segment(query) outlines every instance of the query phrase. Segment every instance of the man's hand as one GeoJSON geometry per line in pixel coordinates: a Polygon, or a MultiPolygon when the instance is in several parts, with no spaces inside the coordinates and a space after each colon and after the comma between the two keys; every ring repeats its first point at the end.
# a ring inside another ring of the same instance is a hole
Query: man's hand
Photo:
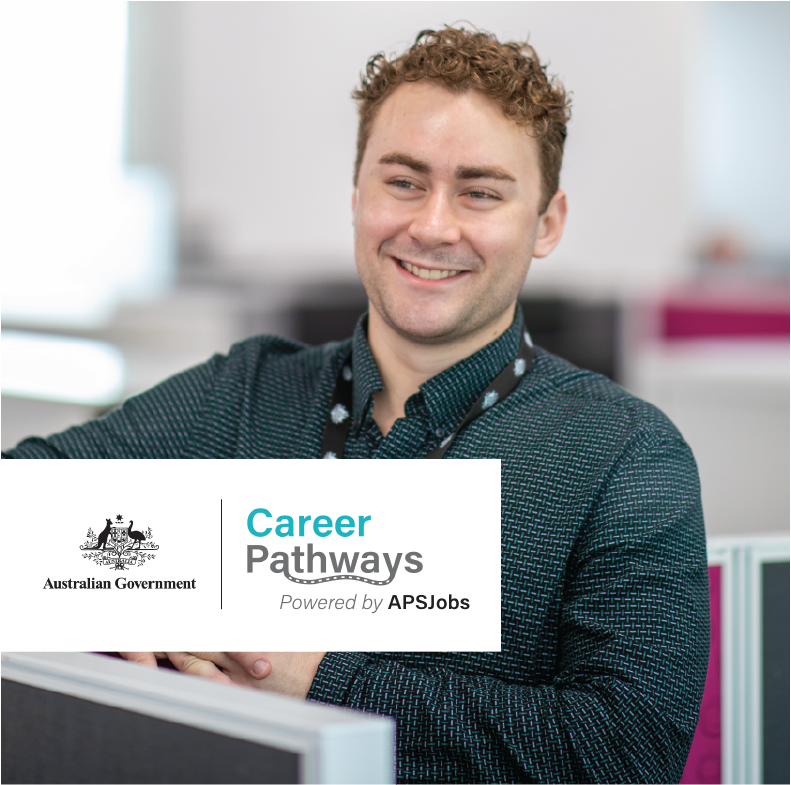
{"type": "Polygon", "coordinates": [[[163,652],[119,652],[120,656],[129,661],[138,663],[147,667],[157,668],[157,659],[167,659],[167,655],[163,652]]]}
{"type": "Polygon", "coordinates": [[[169,653],[170,658],[179,669],[204,676],[208,672],[208,668],[216,666],[220,674],[236,684],[304,699],[306,698],[320,663],[326,652],[268,652],[264,656],[271,664],[271,672],[266,679],[251,678],[243,664],[263,655],[257,653],[184,653],[184,658],[198,659],[198,663],[185,659],[184,664],[190,668],[184,667],[169,653]]]}
{"type": "Polygon", "coordinates": [[[120,652],[125,659],[155,668],[157,659],[169,659],[179,671],[225,684],[235,684],[305,699],[325,652],[274,652],[270,653],[248,652],[205,652],[198,653],[176,652],[120,652]]]}
{"type": "Polygon", "coordinates": [[[262,653],[255,652],[217,653],[216,659],[201,655],[189,655],[184,652],[120,652],[121,656],[129,661],[156,668],[158,659],[169,659],[178,670],[193,675],[198,675],[222,683],[232,683],[231,679],[214,665],[219,663],[219,658],[223,657],[222,662],[231,665],[238,675],[254,681],[266,678],[271,673],[271,665],[262,653]]]}

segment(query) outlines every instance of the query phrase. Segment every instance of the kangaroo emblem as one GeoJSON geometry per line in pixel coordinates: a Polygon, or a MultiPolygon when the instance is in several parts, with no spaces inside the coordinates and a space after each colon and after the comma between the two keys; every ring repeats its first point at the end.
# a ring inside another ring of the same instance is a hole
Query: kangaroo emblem
{"type": "Polygon", "coordinates": [[[112,523],[111,519],[107,517],[106,522],[106,526],[98,536],[97,541],[97,545],[92,549],[99,550],[105,550],[107,541],[109,536],[112,523]]]}

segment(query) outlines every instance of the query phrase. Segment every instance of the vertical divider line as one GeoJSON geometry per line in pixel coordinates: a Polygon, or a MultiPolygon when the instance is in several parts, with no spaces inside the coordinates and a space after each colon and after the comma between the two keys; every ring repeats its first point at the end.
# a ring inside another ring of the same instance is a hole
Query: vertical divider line
{"type": "Polygon", "coordinates": [[[223,579],[223,520],[222,499],[220,499],[220,610],[223,606],[222,601],[223,579]]]}

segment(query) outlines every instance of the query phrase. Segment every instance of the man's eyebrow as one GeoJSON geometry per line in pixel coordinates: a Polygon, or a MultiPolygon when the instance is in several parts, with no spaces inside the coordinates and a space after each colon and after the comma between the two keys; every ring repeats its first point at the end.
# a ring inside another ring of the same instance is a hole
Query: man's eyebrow
{"type": "MultiPolygon", "coordinates": [[[[503,168],[499,166],[458,166],[455,173],[456,178],[460,180],[481,179],[491,179],[505,181],[516,182],[516,178],[503,168]]],[[[396,152],[384,155],[379,159],[379,163],[384,165],[391,164],[402,165],[422,174],[431,174],[432,168],[429,164],[404,153],[396,152]]]]}
{"type": "Polygon", "coordinates": [[[490,179],[516,182],[516,178],[511,175],[508,171],[498,166],[483,166],[463,167],[459,166],[456,170],[455,174],[457,179],[461,180],[480,179],[490,179]]]}
{"type": "Polygon", "coordinates": [[[422,174],[430,174],[432,170],[430,165],[423,161],[418,160],[407,154],[397,152],[384,155],[379,159],[379,164],[391,164],[402,165],[422,174]]]}

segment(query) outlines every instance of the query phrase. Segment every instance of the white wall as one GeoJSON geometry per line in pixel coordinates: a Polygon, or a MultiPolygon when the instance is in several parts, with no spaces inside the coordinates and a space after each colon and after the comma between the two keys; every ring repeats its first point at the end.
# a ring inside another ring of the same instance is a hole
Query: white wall
{"type": "Polygon", "coordinates": [[[789,367],[788,344],[784,342],[743,341],[689,341],[676,344],[646,343],[626,361],[628,390],[654,404],[670,417],[692,449],[700,472],[704,518],[708,534],[789,532],[789,367]]]}
{"type": "Polygon", "coordinates": [[[703,4],[699,45],[696,49],[697,100],[692,107],[692,143],[697,154],[691,159],[695,188],[696,221],[701,229],[737,231],[751,254],[770,256],[787,263],[789,243],[789,37],[789,2],[713,2],[703,4]]]}
{"type": "Polygon", "coordinates": [[[419,30],[465,19],[506,39],[528,36],[540,55],[573,93],[573,109],[562,182],[571,202],[567,235],[550,259],[536,261],[529,279],[534,286],[559,286],[590,292],[632,290],[672,278],[685,271],[689,182],[685,181],[684,161],[690,39],[695,30],[698,6],[686,3],[378,2],[179,3],[180,126],[174,168],[184,226],[211,226],[217,255],[231,268],[257,278],[295,280],[317,275],[354,275],[349,203],[356,128],[355,107],[349,96],[368,57],[379,50],[402,52],[419,30]]]}
{"type": "Polygon", "coordinates": [[[2,304],[4,324],[77,329],[106,324],[121,298],[151,298],[166,289],[172,280],[168,186],[156,172],[126,170],[122,164],[123,112],[127,30],[127,4],[119,0],[40,1],[0,3],[0,172],[0,261],[2,265],[2,304]]]}

